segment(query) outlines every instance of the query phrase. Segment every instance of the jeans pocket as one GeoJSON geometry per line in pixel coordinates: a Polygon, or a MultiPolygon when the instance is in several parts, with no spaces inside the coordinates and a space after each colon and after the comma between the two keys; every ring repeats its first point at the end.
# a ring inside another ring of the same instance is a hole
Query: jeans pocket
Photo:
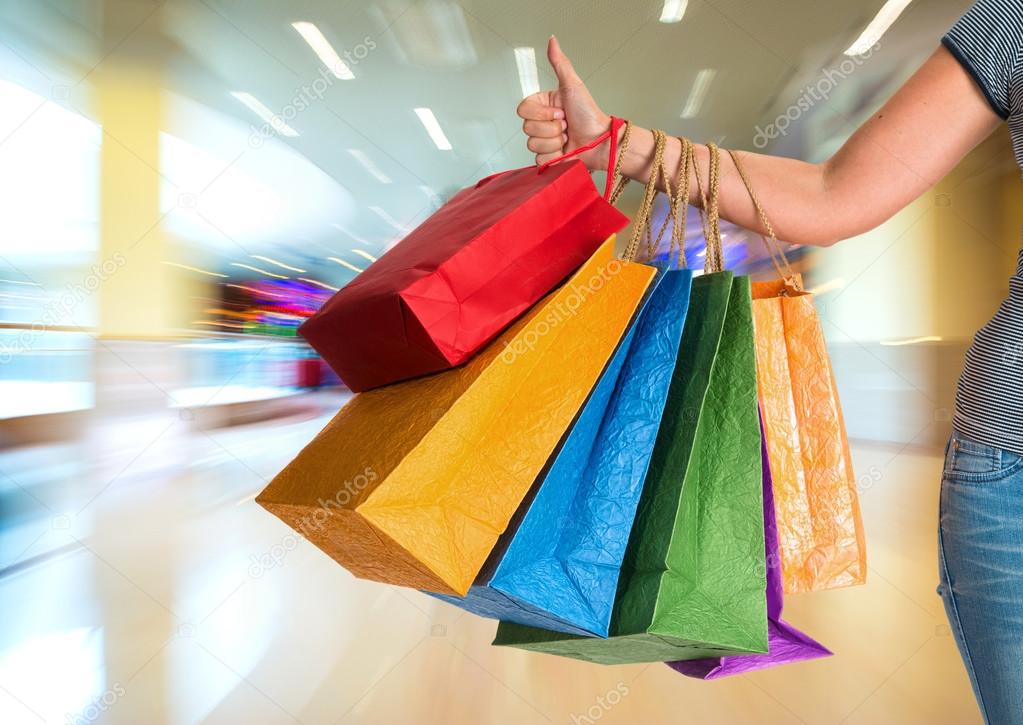
{"type": "Polygon", "coordinates": [[[950,481],[971,483],[992,482],[1008,477],[1023,467],[1023,457],[1013,453],[970,439],[955,431],[946,450],[943,474],[944,478],[950,481]]]}

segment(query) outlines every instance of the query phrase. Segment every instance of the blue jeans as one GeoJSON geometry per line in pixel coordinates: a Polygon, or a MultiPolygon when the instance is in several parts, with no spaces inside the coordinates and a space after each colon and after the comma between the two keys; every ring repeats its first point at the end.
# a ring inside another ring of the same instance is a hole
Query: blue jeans
{"type": "Polygon", "coordinates": [[[945,456],[940,503],[939,555],[941,584],[939,588],[951,626],[986,723],[993,725],[1023,725],[1023,457],[969,439],[956,432],[950,439],[945,456]]]}

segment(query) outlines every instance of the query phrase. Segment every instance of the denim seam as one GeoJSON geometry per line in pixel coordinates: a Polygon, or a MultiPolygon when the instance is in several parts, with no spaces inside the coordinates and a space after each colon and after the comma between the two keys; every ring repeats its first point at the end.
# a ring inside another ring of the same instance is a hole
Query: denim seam
{"type": "MultiPolygon", "coordinates": [[[[1016,473],[1023,467],[1023,458],[1019,458],[1008,466],[994,471],[982,473],[978,472],[963,472],[954,470],[957,454],[953,452],[950,466],[951,470],[943,470],[943,478],[955,483],[995,483],[1016,473]]],[[[998,465],[1002,464],[999,458],[998,465]]]]}
{"type": "MultiPolygon", "coordinates": [[[[939,548],[940,560],[945,587],[945,595],[949,604],[953,619],[951,623],[956,629],[969,675],[975,691],[981,713],[986,723],[990,723],[988,711],[981,688],[980,682],[977,676],[972,654],[963,629],[951,577],[949,573],[945,555],[944,532],[941,525],[939,525],[939,548]]],[[[939,510],[939,520],[943,511],[939,510]]]]}

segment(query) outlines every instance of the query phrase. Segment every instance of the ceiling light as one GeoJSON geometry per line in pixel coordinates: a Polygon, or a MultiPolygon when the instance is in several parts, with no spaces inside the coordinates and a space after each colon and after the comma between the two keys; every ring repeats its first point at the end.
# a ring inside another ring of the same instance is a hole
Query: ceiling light
{"type": "Polygon", "coordinates": [[[272,277],[279,279],[288,279],[287,276],[274,273],[257,267],[242,263],[231,263],[231,266],[239,267],[272,277]]]}
{"type": "Polygon", "coordinates": [[[251,293],[273,297],[281,298],[286,296],[285,295],[265,290],[258,289],[239,284],[226,284],[227,287],[240,289],[251,293]]]}
{"type": "Polygon", "coordinates": [[[435,207],[439,207],[443,205],[443,201],[439,195],[430,187],[422,183],[419,188],[427,197],[435,207]]]}
{"type": "Polygon", "coordinates": [[[230,329],[236,329],[243,330],[245,325],[238,323],[214,321],[200,320],[195,320],[190,324],[197,325],[204,325],[222,327],[230,329]]]}
{"type": "Polygon", "coordinates": [[[266,106],[256,98],[247,92],[234,91],[230,94],[245,105],[272,128],[279,133],[285,136],[291,137],[295,137],[299,135],[297,131],[291,127],[275,114],[266,106]]]}
{"type": "Polygon", "coordinates": [[[924,336],[920,337],[897,340],[880,341],[880,345],[885,346],[899,346],[917,344],[929,342],[939,342],[943,340],[943,338],[939,336],[924,336]]]}
{"type": "Polygon", "coordinates": [[[255,259],[260,260],[297,273],[305,273],[306,270],[295,267],[262,255],[250,255],[255,259]]]}
{"type": "Polygon", "coordinates": [[[336,257],[328,257],[327,259],[334,262],[355,272],[360,273],[364,271],[363,269],[356,266],[346,261],[336,257]]]}
{"type": "Polygon", "coordinates": [[[306,278],[299,278],[299,280],[331,291],[337,291],[340,289],[314,279],[306,278]]]}
{"type": "Polygon", "coordinates": [[[820,284],[812,288],[805,290],[809,293],[815,295],[819,295],[839,289],[841,289],[845,287],[846,282],[844,278],[836,278],[820,284]]]}
{"type": "Polygon", "coordinates": [[[365,239],[353,233],[346,227],[337,223],[331,223],[331,226],[350,237],[357,242],[371,247],[371,243],[365,239]]]}
{"type": "Polygon", "coordinates": [[[163,264],[210,276],[221,278],[225,278],[230,275],[205,270],[198,268],[168,261],[164,261],[163,264]]]}
{"type": "Polygon", "coordinates": [[[659,22],[668,24],[677,23],[682,20],[687,8],[688,0],[665,0],[663,6],[659,22]]]}
{"type": "Polygon", "coordinates": [[[700,111],[711,84],[718,72],[714,69],[703,69],[698,72],[688,98],[680,115],[681,119],[691,119],[696,117],[700,111]]]}
{"type": "Polygon", "coordinates": [[[441,150],[452,150],[452,146],[442,129],[432,110],[428,108],[415,108],[414,110],[436,147],[441,150]]]}
{"type": "Polygon", "coordinates": [[[535,50],[533,47],[516,47],[514,52],[522,95],[524,97],[529,96],[540,91],[535,50]]]}
{"type": "Polygon", "coordinates": [[[347,152],[361,164],[366,171],[381,183],[386,184],[392,183],[392,179],[383,172],[368,155],[358,149],[348,149],[347,152]]]}
{"type": "Polygon", "coordinates": [[[299,21],[292,23],[292,27],[298,32],[309,45],[327,68],[331,71],[336,78],[343,80],[351,80],[355,78],[354,74],[351,69],[341,58],[317,26],[311,22],[299,21]]]}
{"type": "Polygon", "coordinates": [[[911,2],[911,0],[888,0],[875,17],[868,25],[860,36],[844,53],[848,56],[858,56],[863,55],[876,45],[881,38],[911,2]]]}
{"type": "Polygon", "coordinates": [[[366,259],[372,263],[377,261],[377,258],[367,252],[363,250],[355,249],[350,250],[355,254],[356,254],[366,259]]]}
{"type": "Polygon", "coordinates": [[[379,206],[369,206],[368,209],[374,213],[400,233],[405,234],[409,231],[407,227],[399,222],[379,206]]]}

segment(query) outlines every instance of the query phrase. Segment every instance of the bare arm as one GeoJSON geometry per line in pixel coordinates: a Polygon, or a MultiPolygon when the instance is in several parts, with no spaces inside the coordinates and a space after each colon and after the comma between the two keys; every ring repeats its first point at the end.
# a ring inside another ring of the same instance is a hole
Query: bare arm
{"type": "MultiPolygon", "coordinates": [[[[940,180],[973,148],[1002,123],[970,76],[945,48],[941,46],[876,115],[863,124],[833,157],[821,165],[742,151],[741,159],[780,238],[790,242],[826,246],[877,227],[940,180]]],[[[608,128],[610,120],[597,106],[552,37],[548,55],[559,78],[559,90],[536,94],[523,100],[519,108],[529,140],[527,144],[541,162],[586,143],[608,128]]],[[[727,154],[721,154],[720,217],[750,229],[763,231],[747,193],[727,154]]],[[[645,183],[649,178],[654,145],[651,131],[634,126],[622,174],[645,183]]],[[[676,170],[682,146],[677,139],[669,139],[664,162],[670,173],[676,170]]],[[[606,148],[582,156],[591,169],[606,167],[606,148]]],[[[709,152],[705,145],[696,145],[697,165],[705,177],[709,152]]],[[[695,183],[691,202],[696,203],[695,183]]]]}

